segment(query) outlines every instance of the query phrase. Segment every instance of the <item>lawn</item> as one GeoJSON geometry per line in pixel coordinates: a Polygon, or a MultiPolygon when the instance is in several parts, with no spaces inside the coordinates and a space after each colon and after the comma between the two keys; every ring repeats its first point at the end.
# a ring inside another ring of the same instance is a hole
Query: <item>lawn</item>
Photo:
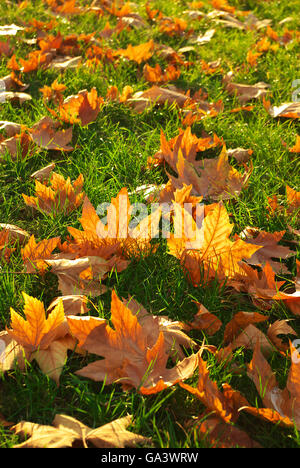
{"type": "Polygon", "coordinates": [[[0,238],[0,448],[12,448],[27,439],[14,426],[22,421],[51,426],[56,415],[65,414],[94,429],[126,416],[132,417],[128,430],[147,439],[137,441],[138,446],[160,448],[244,447],[299,448],[300,366],[296,351],[299,332],[299,226],[300,80],[299,0],[230,0],[122,2],[106,0],[2,0],[0,7],[0,181],[1,187],[0,222],[25,230],[21,234],[1,225],[0,238]],[[186,248],[186,239],[174,239],[175,213],[171,218],[171,233],[167,239],[160,219],[160,236],[139,243],[113,234],[108,240],[96,238],[95,221],[105,214],[100,207],[118,202],[121,193],[150,212],[152,203],[177,201],[183,211],[186,202],[204,209],[204,243],[195,254],[186,248]],[[42,302],[46,311],[54,299],[74,294],[84,296],[80,312],[73,304],[64,315],[64,335],[51,324],[51,313],[38,317],[41,306],[36,301],[24,309],[24,294],[42,302]],[[80,375],[80,370],[106,357],[106,377],[80,375]],[[147,327],[129,305],[120,303],[130,298],[149,312],[147,327]],[[197,353],[195,367],[180,379],[179,362],[190,363],[197,353]],[[52,163],[56,165],[36,182],[31,175],[52,163]],[[63,348],[62,359],[50,353],[58,339],[63,348]],[[258,261],[254,261],[253,238],[259,235],[258,261]],[[58,187],[47,191],[53,173],[58,175],[58,187]],[[84,325],[96,326],[95,336],[85,330],[84,325]],[[42,194],[35,207],[32,197],[42,194]],[[176,369],[176,378],[171,378],[171,368],[176,369]],[[43,358],[52,360],[43,367],[43,358]],[[97,331],[103,342],[97,343],[97,331]]]}

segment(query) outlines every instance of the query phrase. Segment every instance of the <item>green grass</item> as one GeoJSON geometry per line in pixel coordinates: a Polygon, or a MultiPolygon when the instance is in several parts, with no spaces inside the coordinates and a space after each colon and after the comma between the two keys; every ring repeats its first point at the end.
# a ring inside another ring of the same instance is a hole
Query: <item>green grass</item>
{"type": "MultiPolygon", "coordinates": [[[[194,21],[187,20],[198,34],[214,26],[217,31],[209,44],[195,47],[197,54],[190,52],[186,57],[195,63],[187,69],[183,68],[177,84],[179,88],[196,90],[202,87],[207,91],[209,101],[223,100],[226,111],[213,118],[207,118],[193,125],[192,132],[200,137],[202,130],[223,138],[228,148],[242,147],[253,149],[253,170],[248,186],[237,199],[225,202],[236,234],[249,225],[271,232],[287,229],[288,224],[297,229],[296,220],[285,215],[267,217],[267,197],[277,193],[284,196],[286,184],[296,189],[299,182],[299,159],[281,144],[284,140],[290,148],[300,132],[299,121],[288,119],[271,119],[260,101],[253,101],[254,111],[232,113],[227,112],[240,104],[224,90],[221,74],[206,75],[201,71],[200,58],[210,62],[221,57],[224,73],[233,69],[236,81],[252,84],[263,80],[271,85],[272,96],[271,101],[273,105],[291,101],[292,81],[299,78],[299,42],[294,41],[275,52],[268,52],[260,57],[256,68],[244,67],[247,52],[261,37],[264,30],[247,32],[226,28],[206,19],[194,21]]],[[[176,135],[181,124],[177,109],[165,107],[137,114],[126,105],[111,103],[104,106],[97,119],[86,127],[74,126],[73,135],[74,151],[67,153],[42,150],[29,157],[12,161],[8,154],[0,165],[0,222],[19,225],[39,240],[56,236],[66,239],[68,225],[80,228],[81,208],[67,216],[47,216],[32,210],[25,205],[22,194],[34,195],[34,185],[30,177],[33,172],[55,160],[57,172],[74,180],[81,173],[84,177],[84,190],[95,207],[117,195],[122,186],[132,191],[138,186],[149,183],[159,184],[168,181],[162,169],[146,169],[147,158],[159,150],[161,129],[169,140],[176,135]]],[[[87,359],[70,353],[58,385],[42,373],[34,361],[26,365],[25,372],[15,368],[0,376],[0,411],[6,419],[16,423],[22,420],[51,425],[55,414],[64,413],[73,416],[91,427],[97,427],[127,414],[133,414],[132,430],[152,439],[154,447],[205,447],[210,445],[199,438],[196,431],[186,426],[188,420],[203,413],[205,409],[201,403],[177,385],[152,396],[143,396],[134,390],[123,392],[119,385],[106,385],[76,376],[75,372],[86,364],[87,359]]],[[[191,321],[197,309],[193,301],[198,301],[222,320],[223,326],[213,337],[197,330],[189,333],[196,341],[222,347],[224,328],[236,312],[257,310],[246,295],[238,294],[216,282],[193,287],[181,269],[178,260],[167,254],[166,242],[162,240],[157,251],[148,257],[132,261],[127,269],[118,274],[112,273],[106,281],[108,292],[93,299],[88,313],[109,318],[111,289],[115,289],[119,297],[132,296],[155,315],[168,315],[172,320],[191,321]]],[[[65,96],[96,86],[99,95],[104,96],[109,85],[116,85],[120,89],[129,84],[136,91],[147,89],[149,85],[142,77],[142,66],[121,61],[118,67],[104,64],[93,72],[84,66],[60,74],[51,70],[40,70],[23,75],[33,100],[21,107],[14,107],[9,102],[0,103],[1,120],[7,120],[31,126],[48,113],[38,89],[46,84],[50,85],[57,76],[66,86],[65,96]]],[[[47,306],[59,293],[56,276],[48,272],[44,277],[22,273],[23,265],[18,247],[7,264],[2,262],[0,273],[0,330],[9,325],[11,307],[20,312],[23,307],[21,291],[38,298],[47,306]]],[[[246,396],[250,404],[262,406],[254,385],[247,376],[247,365],[253,353],[238,349],[233,354],[233,363],[239,366],[238,373],[218,362],[209,354],[203,356],[208,361],[212,379],[220,386],[227,382],[246,396]]],[[[243,10],[251,10],[260,19],[270,18],[274,29],[280,34],[286,25],[289,29],[299,29],[298,0],[264,1],[236,1],[230,3],[243,10]],[[282,27],[277,22],[289,16],[294,19],[282,27]]],[[[243,413],[237,425],[264,447],[300,448],[299,431],[273,425],[243,413]]],[[[125,31],[104,43],[113,49],[124,48],[130,43],[136,45],[153,38],[155,42],[169,45],[177,50],[187,44],[184,36],[167,37],[155,24],[149,29],[125,31]]],[[[48,22],[53,16],[43,0],[29,0],[27,6],[21,11],[16,8],[16,1],[2,2],[0,9],[1,24],[26,24],[32,17],[48,22]]],[[[60,31],[62,35],[86,33],[103,30],[107,19],[88,13],[65,18],[57,17],[56,32],[60,31]]],[[[264,331],[277,319],[293,319],[291,325],[299,336],[300,326],[298,319],[281,304],[274,304],[268,314],[270,319],[257,327],[264,331]]],[[[183,11],[189,9],[187,1],[164,2],[156,0],[152,6],[162,10],[165,16],[183,17],[183,11]]],[[[289,370],[289,359],[275,352],[269,360],[283,389],[289,370]]],[[[17,57],[25,57],[32,48],[21,41],[23,37],[31,38],[34,34],[20,32],[10,40],[17,57]]],[[[21,440],[0,424],[0,447],[11,447],[21,440]]],[[[0,58],[0,76],[8,75],[7,58],[0,58]]],[[[137,10],[146,19],[144,2],[139,0],[137,10]]],[[[150,65],[167,63],[154,55],[149,61],[150,65]]],[[[294,258],[287,263],[292,273],[296,273],[294,258]]],[[[132,195],[131,201],[143,201],[142,195],[132,195]]],[[[205,1],[204,11],[211,11],[209,2],[205,1]]],[[[217,157],[220,149],[213,149],[210,154],[217,157]]],[[[197,379],[196,375],[188,381],[195,386],[197,379]]],[[[108,17],[112,26],[116,24],[115,17],[108,17]]],[[[288,232],[284,239],[293,239],[288,232]]],[[[77,1],[83,6],[90,2],[77,1]]]]}

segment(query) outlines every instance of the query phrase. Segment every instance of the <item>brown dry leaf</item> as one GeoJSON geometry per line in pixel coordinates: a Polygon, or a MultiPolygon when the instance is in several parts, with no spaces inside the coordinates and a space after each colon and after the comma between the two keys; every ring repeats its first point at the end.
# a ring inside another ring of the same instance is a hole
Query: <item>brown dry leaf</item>
{"type": "Polygon", "coordinates": [[[284,343],[282,339],[277,336],[280,335],[289,335],[287,334],[297,335],[297,333],[287,324],[288,320],[276,320],[269,328],[267,334],[267,335],[272,342],[278,350],[285,352],[287,351],[289,347],[288,344],[284,343]]]}
{"type": "Polygon", "coordinates": [[[12,369],[16,363],[20,369],[24,369],[25,365],[25,359],[29,359],[31,353],[29,352],[9,335],[8,331],[0,331],[0,372],[5,372],[8,370],[12,369]]]}
{"type": "Polygon", "coordinates": [[[273,261],[272,258],[284,260],[297,254],[289,249],[290,248],[278,244],[284,235],[286,231],[280,231],[272,233],[259,230],[258,228],[248,227],[238,235],[240,236],[244,241],[253,245],[259,245],[263,247],[256,252],[255,252],[252,257],[246,260],[247,263],[251,265],[261,266],[263,268],[266,264],[268,262],[276,273],[280,272],[287,272],[288,270],[284,264],[273,261]]]}
{"type": "Polygon", "coordinates": [[[188,326],[185,326],[186,329],[194,329],[203,330],[209,335],[213,335],[219,330],[222,325],[222,321],[214,314],[210,313],[201,303],[195,302],[198,307],[198,311],[194,317],[193,321],[189,322],[188,326]]]}
{"type": "Polygon", "coordinates": [[[6,134],[8,137],[12,137],[21,132],[21,129],[22,125],[14,122],[4,121],[0,121],[0,130],[4,130],[6,134]]]}
{"type": "Polygon", "coordinates": [[[185,103],[189,98],[188,96],[184,94],[180,91],[175,89],[162,88],[157,86],[154,86],[147,90],[135,93],[131,99],[128,99],[128,103],[132,106],[136,112],[142,112],[150,108],[154,105],[158,105],[163,106],[166,102],[168,105],[175,104],[180,107],[183,107],[185,103]]]}
{"type": "Polygon", "coordinates": [[[48,108],[49,111],[55,118],[67,123],[74,124],[80,124],[84,126],[96,120],[104,101],[102,97],[98,95],[96,88],[91,88],[93,89],[89,92],[86,90],[79,91],[77,95],[73,95],[66,98],[59,106],[57,111],[52,110],[48,108]]]}
{"type": "Polygon", "coordinates": [[[217,359],[220,360],[230,359],[233,351],[237,348],[242,347],[246,349],[254,350],[255,346],[258,344],[264,354],[268,356],[276,349],[269,338],[262,332],[256,327],[250,323],[242,331],[229,345],[217,351],[217,359]]]}
{"type": "Polygon", "coordinates": [[[198,285],[201,280],[201,272],[208,279],[218,278],[221,281],[235,277],[238,273],[243,274],[244,272],[241,266],[242,260],[250,257],[261,247],[248,244],[240,239],[231,242],[229,237],[233,229],[233,225],[229,223],[229,217],[225,207],[222,203],[215,203],[205,217],[201,226],[202,227],[198,227],[189,213],[182,209],[175,211],[174,224],[178,223],[179,231],[175,237],[172,233],[167,241],[170,254],[175,256],[180,259],[183,266],[189,273],[193,283],[198,285]],[[186,231],[182,233],[182,218],[183,214],[185,218],[185,227],[186,231]],[[189,229],[189,238],[187,235],[189,229]]]}
{"type": "Polygon", "coordinates": [[[42,182],[49,179],[50,174],[51,174],[55,167],[55,163],[53,162],[48,165],[34,172],[30,177],[39,181],[40,182],[42,182]]]}
{"type": "Polygon", "coordinates": [[[65,56],[57,56],[50,62],[47,68],[50,69],[61,71],[68,69],[75,69],[80,65],[82,61],[82,57],[80,56],[75,57],[65,56]]]}
{"type": "Polygon", "coordinates": [[[233,74],[231,71],[224,76],[222,81],[228,93],[232,95],[236,95],[241,104],[243,104],[253,99],[261,98],[267,94],[270,87],[271,86],[263,82],[260,82],[253,85],[250,85],[232,82],[233,74]]]}
{"type": "Polygon", "coordinates": [[[234,314],[233,318],[230,321],[225,327],[224,336],[224,342],[228,343],[234,340],[239,333],[243,330],[250,324],[259,323],[269,319],[269,317],[261,314],[257,312],[245,312],[241,311],[234,314]]]}
{"type": "Polygon", "coordinates": [[[197,386],[196,388],[184,383],[179,382],[180,386],[197,397],[205,406],[207,408],[207,412],[215,414],[218,418],[226,423],[236,422],[238,415],[238,407],[241,403],[245,404],[248,402],[239,393],[232,390],[228,384],[227,387],[227,392],[221,392],[215,382],[211,380],[206,362],[198,355],[198,370],[199,374],[197,386]]]}
{"type": "Polygon", "coordinates": [[[84,295],[66,295],[55,298],[47,308],[47,314],[51,313],[51,312],[58,304],[61,300],[63,304],[64,312],[65,316],[70,315],[74,315],[83,314],[87,312],[87,304],[88,298],[84,295]]]}
{"type": "Polygon", "coordinates": [[[243,430],[236,426],[233,426],[223,422],[223,421],[216,417],[211,416],[201,423],[196,425],[197,435],[202,439],[209,442],[209,448],[261,448],[261,445],[249,437],[249,435],[243,430]]]}
{"type": "Polygon", "coordinates": [[[281,300],[291,298],[293,301],[293,296],[280,291],[280,288],[284,285],[285,281],[275,281],[275,272],[267,260],[265,267],[260,272],[245,263],[241,264],[241,272],[238,273],[235,278],[229,281],[229,285],[239,291],[247,292],[251,297],[254,304],[259,308],[267,310],[271,308],[273,300],[281,300]]]}
{"type": "Polygon", "coordinates": [[[25,158],[27,156],[32,156],[34,144],[33,144],[31,136],[29,134],[22,131],[20,134],[17,134],[12,137],[5,140],[0,143],[0,162],[4,162],[2,156],[9,154],[12,160],[17,159],[19,155],[21,158],[25,158]]]}
{"type": "Polygon", "coordinates": [[[32,98],[28,93],[20,92],[4,91],[2,92],[1,93],[1,103],[8,101],[13,105],[21,105],[27,102],[32,100],[32,98]]]}
{"type": "Polygon", "coordinates": [[[253,153],[253,150],[251,149],[246,149],[242,148],[238,147],[240,148],[231,149],[227,149],[228,156],[233,157],[240,163],[244,163],[248,162],[250,158],[253,153]]]}
{"type": "Polygon", "coordinates": [[[61,414],[57,414],[53,421],[52,426],[45,426],[29,422],[23,421],[12,427],[11,430],[22,437],[31,436],[24,442],[13,447],[16,448],[53,448],[72,447],[76,442],[80,442],[83,446],[87,448],[89,443],[98,448],[123,448],[127,446],[133,447],[139,444],[150,444],[152,440],[126,430],[132,421],[132,416],[127,416],[114,421],[94,429],[90,428],[74,418],[61,414]]]}
{"type": "MultiPolygon", "coordinates": [[[[66,317],[72,334],[79,339],[79,346],[94,354],[104,357],[104,359],[96,361],[79,370],[75,374],[97,381],[105,381],[105,384],[120,383],[124,389],[135,388],[144,394],[156,393],[192,375],[197,364],[197,353],[179,362],[171,369],[166,368],[168,356],[165,350],[164,334],[161,330],[157,335],[154,345],[148,346],[148,329],[141,326],[136,315],[119,300],[115,292],[113,290],[111,305],[111,319],[114,329],[109,326],[105,321],[91,317],[66,317]],[[86,326],[87,321],[92,326],[86,326]]],[[[154,341],[152,336],[149,341],[154,341]]]]}
{"type": "Polygon", "coordinates": [[[75,148],[69,145],[72,139],[72,126],[66,130],[56,130],[60,123],[53,121],[50,117],[45,116],[30,129],[32,139],[39,147],[44,148],[49,150],[64,151],[70,152],[75,148]]]}
{"type": "Polygon", "coordinates": [[[159,332],[163,332],[166,352],[174,359],[177,357],[184,360],[185,355],[181,347],[185,349],[197,347],[198,345],[187,335],[182,330],[190,328],[185,324],[178,321],[172,321],[166,316],[156,316],[149,313],[147,311],[144,307],[132,298],[131,297],[127,300],[122,299],[123,304],[130,309],[133,314],[137,316],[138,321],[141,326],[147,333],[147,345],[150,347],[154,345],[157,339],[159,332]]]}
{"type": "Polygon", "coordinates": [[[28,232],[17,226],[9,224],[4,223],[0,223],[0,232],[4,231],[8,233],[7,238],[9,242],[13,243],[17,241],[21,243],[23,243],[28,240],[30,236],[28,232]]]}
{"type": "Polygon", "coordinates": [[[299,119],[300,117],[300,102],[296,102],[284,103],[279,106],[271,106],[271,105],[270,101],[267,101],[263,99],[264,105],[264,106],[267,111],[273,118],[282,117],[286,118],[299,119]]]}
{"type": "Polygon", "coordinates": [[[23,194],[22,195],[26,205],[48,214],[53,213],[64,213],[68,214],[79,207],[83,201],[84,193],[82,190],[84,180],[81,173],[76,180],[72,183],[69,177],[66,179],[58,173],[52,172],[50,180],[50,186],[47,186],[47,180],[43,184],[36,179],[35,181],[36,197],[23,194]]]}
{"type": "Polygon", "coordinates": [[[265,407],[263,408],[245,406],[240,409],[265,420],[278,424],[288,426],[296,426],[298,430],[300,426],[299,411],[300,396],[299,392],[300,366],[299,354],[290,342],[291,364],[286,386],[283,390],[279,388],[275,375],[267,361],[261,352],[258,343],[254,351],[252,360],[249,365],[248,370],[248,375],[255,385],[265,407]]]}
{"type": "Polygon", "coordinates": [[[75,259],[64,258],[62,253],[59,258],[53,259],[45,259],[46,264],[51,267],[51,272],[57,275],[58,279],[58,287],[63,296],[91,294],[92,296],[96,296],[102,294],[106,291],[106,287],[99,282],[106,277],[106,275],[112,268],[111,263],[100,257],[94,257],[92,256],[75,259]]]}

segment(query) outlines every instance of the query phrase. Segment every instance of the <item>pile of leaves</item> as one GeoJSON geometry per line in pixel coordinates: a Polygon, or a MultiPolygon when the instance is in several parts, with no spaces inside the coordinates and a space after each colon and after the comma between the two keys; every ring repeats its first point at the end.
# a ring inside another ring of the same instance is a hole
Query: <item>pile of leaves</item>
{"type": "MultiPolygon", "coordinates": [[[[16,9],[6,0],[10,24],[0,25],[1,84],[0,104],[4,119],[0,123],[0,177],[4,184],[0,230],[1,313],[0,346],[0,425],[5,447],[94,447],[157,446],[262,447],[272,443],[265,435],[271,426],[299,446],[300,358],[297,349],[300,310],[299,293],[300,264],[298,258],[300,193],[288,173],[298,174],[300,102],[296,99],[276,105],[276,87],[263,67],[285,56],[289,59],[299,46],[300,31],[286,26],[294,17],[283,18],[276,29],[269,18],[246,9],[243,1],[211,0],[178,3],[178,15],[162,11],[154,2],[133,3],[111,0],[48,0],[19,2],[16,9]],[[285,175],[268,174],[268,148],[259,148],[259,139],[242,133],[259,118],[266,132],[288,132],[289,143],[282,139],[273,158],[277,165],[289,158],[285,175]],[[226,43],[226,34],[237,35],[244,46],[237,64],[226,56],[204,59],[217,35],[226,43]],[[23,383],[41,395],[49,389],[54,401],[43,411],[43,397],[29,412],[28,401],[17,394],[23,383]],[[74,411],[81,392],[94,409],[94,419],[88,419],[89,410],[74,411]],[[243,129],[238,138],[229,137],[222,125],[243,129]],[[133,157],[123,153],[137,131],[138,136],[129,151],[139,146],[133,157]],[[168,410],[169,433],[155,419],[163,421],[168,410]],[[135,210],[137,200],[146,210],[141,218],[135,210]],[[105,214],[96,204],[106,202],[105,214]],[[77,417],[86,412],[85,422],[77,417]],[[75,87],[86,81],[86,88],[75,87]]],[[[263,13],[273,2],[265,2],[257,9],[263,13]]]]}

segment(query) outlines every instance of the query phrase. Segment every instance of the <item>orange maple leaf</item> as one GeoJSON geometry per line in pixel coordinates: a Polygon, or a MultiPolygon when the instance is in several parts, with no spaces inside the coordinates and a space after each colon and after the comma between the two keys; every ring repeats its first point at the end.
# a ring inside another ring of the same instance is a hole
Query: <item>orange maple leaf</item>
{"type": "Polygon", "coordinates": [[[44,304],[36,298],[30,296],[23,292],[24,303],[24,312],[26,320],[11,308],[11,328],[6,331],[20,344],[32,352],[38,349],[46,349],[52,341],[65,335],[66,333],[66,327],[62,326],[65,319],[63,304],[61,300],[46,319],[44,304]]]}
{"type": "Polygon", "coordinates": [[[117,54],[122,56],[128,59],[136,62],[139,64],[144,61],[148,60],[153,54],[154,50],[154,43],[152,39],[150,41],[136,46],[132,46],[130,43],[126,49],[118,49],[116,52],[117,54]]]}
{"type": "Polygon", "coordinates": [[[83,200],[84,192],[81,192],[83,185],[83,177],[81,173],[72,185],[70,178],[64,179],[64,177],[54,172],[53,171],[50,180],[50,186],[46,186],[47,182],[42,183],[38,180],[35,180],[36,197],[23,194],[22,195],[26,204],[31,207],[48,214],[53,213],[64,213],[68,214],[75,209],[79,207],[83,200]]]}
{"type": "MultiPolygon", "coordinates": [[[[197,362],[197,353],[179,362],[173,369],[165,369],[168,358],[165,348],[163,331],[158,332],[153,344],[149,345],[147,328],[140,325],[138,317],[119,299],[113,290],[111,304],[111,320],[114,328],[110,327],[105,320],[92,317],[66,317],[72,334],[79,339],[79,346],[88,351],[104,357],[104,360],[96,361],[76,372],[79,375],[90,378],[96,381],[103,381],[107,384],[120,383],[124,389],[133,387],[146,394],[156,393],[192,375],[197,362]]],[[[153,335],[150,342],[153,343],[153,335]]]]}
{"type": "Polygon", "coordinates": [[[238,239],[232,242],[229,237],[233,229],[233,225],[229,223],[229,218],[226,209],[222,203],[215,203],[206,215],[200,227],[196,223],[190,214],[183,207],[178,207],[175,213],[174,218],[175,234],[171,234],[167,242],[170,254],[179,258],[184,268],[189,272],[192,282],[196,285],[200,283],[202,277],[208,279],[212,279],[216,277],[221,281],[235,277],[238,273],[243,274],[244,272],[240,264],[242,260],[250,257],[262,246],[252,245],[238,239]]]}

